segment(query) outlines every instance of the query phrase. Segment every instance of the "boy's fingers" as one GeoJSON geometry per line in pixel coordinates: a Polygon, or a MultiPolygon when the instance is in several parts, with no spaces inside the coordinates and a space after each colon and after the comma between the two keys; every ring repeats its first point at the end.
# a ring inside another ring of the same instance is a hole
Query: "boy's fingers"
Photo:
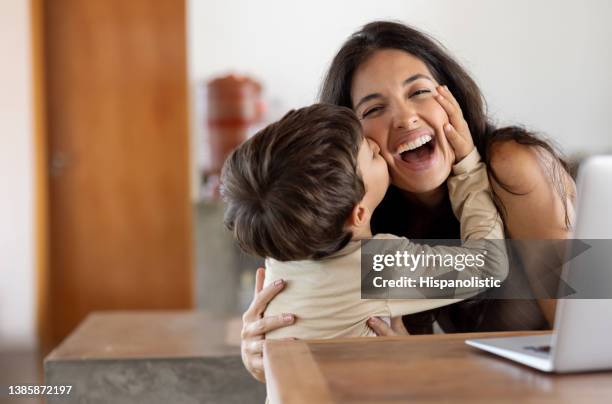
{"type": "Polygon", "coordinates": [[[456,130],[450,123],[448,123],[444,125],[444,131],[446,135],[447,138],[453,147],[457,146],[460,141],[461,143],[461,136],[456,130]]]}
{"type": "Polygon", "coordinates": [[[444,125],[444,131],[447,139],[455,151],[455,153],[459,152],[460,153],[465,146],[466,141],[458,131],[454,127],[454,126],[449,123],[444,125]]]}
{"type": "Polygon", "coordinates": [[[449,99],[443,96],[441,91],[433,97],[441,104],[441,105],[445,111],[449,114],[453,112],[455,108],[455,106],[451,103],[449,99]]]}
{"type": "Polygon", "coordinates": [[[439,101],[446,101],[448,105],[453,107],[449,109],[445,108],[447,112],[451,118],[452,123],[459,127],[461,122],[459,121],[463,119],[463,113],[460,105],[446,85],[442,86],[437,86],[437,97],[441,97],[439,101]],[[455,117],[451,117],[451,113],[453,116],[455,117]]]}
{"type": "Polygon", "coordinates": [[[450,121],[456,124],[462,117],[460,111],[446,98],[441,95],[436,95],[435,98],[445,111],[448,116],[450,121]]]}
{"type": "Polygon", "coordinates": [[[459,133],[454,127],[451,123],[446,123],[444,126],[444,130],[446,134],[448,134],[452,136],[457,136],[461,135],[459,133]]]}
{"type": "Polygon", "coordinates": [[[459,132],[449,123],[444,125],[444,131],[447,139],[453,149],[455,156],[457,162],[464,158],[474,146],[471,138],[467,137],[459,132]]]}
{"type": "Polygon", "coordinates": [[[455,98],[446,85],[442,86],[441,85],[438,91],[442,92],[443,96],[449,100],[457,109],[461,110],[461,108],[459,104],[455,98]]]}

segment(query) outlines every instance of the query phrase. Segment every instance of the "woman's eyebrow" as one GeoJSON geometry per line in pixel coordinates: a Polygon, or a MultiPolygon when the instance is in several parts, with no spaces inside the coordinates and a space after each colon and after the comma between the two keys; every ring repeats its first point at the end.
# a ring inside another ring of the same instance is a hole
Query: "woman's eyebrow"
{"type": "MultiPolygon", "coordinates": [[[[419,79],[425,79],[433,82],[432,78],[424,74],[419,73],[414,75],[413,75],[406,79],[401,85],[404,86],[409,84],[419,79]]],[[[362,104],[371,100],[375,98],[383,98],[382,94],[378,93],[372,93],[360,99],[360,101],[355,105],[354,110],[357,110],[362,104]]]]}
{"type": "Polygon", "coordinates": [[[418,74],[413,75],[406,79],[402,84],[404,86],[419,79],[426,79],[433,82],[433,79],[427,75],[418,73],[418,74]]]}
{"type": "Polygon", "coordinates": [[[373,93],[366,96],[365,96],[355,105],[354,110],[357,110],[359,107],[361,105],[368,101],[369,101],[375,98],[381,98],[383,97],[382,94],[378,93],[373,93]]]}

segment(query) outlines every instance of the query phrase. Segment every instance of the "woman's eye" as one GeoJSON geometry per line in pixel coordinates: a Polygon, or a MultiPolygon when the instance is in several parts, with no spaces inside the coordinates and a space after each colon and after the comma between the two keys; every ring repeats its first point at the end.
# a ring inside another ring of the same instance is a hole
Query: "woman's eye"
{"type": "Polygon", "coordinates": [[[427,93],[431,93],[431,90],[427,89],[420,89],[418,90],[417,90],[410,95],[410,97],[416,96],[427,93]]]}
{"type": "Polygon", "coordinates": [[[373,107],[365,111],[362,115],[362,119],[373,113],[377,112],[383,109],[381,108],[383,107],[377,106],[375,107],[373,107]]]}

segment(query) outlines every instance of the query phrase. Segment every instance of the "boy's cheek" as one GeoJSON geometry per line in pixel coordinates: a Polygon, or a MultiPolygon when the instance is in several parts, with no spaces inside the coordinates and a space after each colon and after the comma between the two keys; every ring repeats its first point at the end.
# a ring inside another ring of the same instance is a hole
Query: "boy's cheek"
{"type": "Polygon", "coordinates": [[[392,170],[392,166],[394,165],[393,157],[389,152],[382,154],[384,162],[387,167],[387,170],[390,172],[392,170]]]}

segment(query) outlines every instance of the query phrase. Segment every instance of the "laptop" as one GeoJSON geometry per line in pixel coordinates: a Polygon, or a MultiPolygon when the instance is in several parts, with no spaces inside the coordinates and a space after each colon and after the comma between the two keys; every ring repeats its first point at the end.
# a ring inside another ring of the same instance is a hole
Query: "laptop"
{"type": "MultiPolygon", "coordinates": [[[[558,300],[557,304],[553,334],[543,335],[477,339],[469,339],[464,342],[469,345],[537,369],[546,372],[573,372],[612,369],[612,299],[567,298],[558,300]]],[[[588,243],[590,239],[612,239],[612,156],[596,156],[589,159],[582,164],[578,173],[576,214],[573,238],[584,240],[588,243]]],[[[585,260],[575,258],[564,266],[564,278],[571,287],[575,286],[578,294],[573,296],[580,297],[580,285],[588,283],[587,287],[607,288],[604,293],[599,292],[598,296],[612,296],[612,249],[599,248],[595,265],[584,265],[585,260]]],[[[591,288],[590,296],[594,295],[591,288]]]]}

